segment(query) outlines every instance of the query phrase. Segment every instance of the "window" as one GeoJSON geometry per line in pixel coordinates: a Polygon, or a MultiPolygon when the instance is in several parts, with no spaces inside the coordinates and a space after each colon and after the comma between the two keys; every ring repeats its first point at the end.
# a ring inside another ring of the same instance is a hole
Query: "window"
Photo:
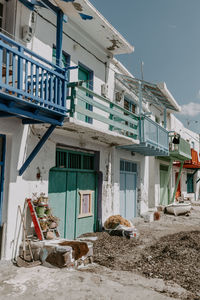
{"type": "MultiPolygon", "coordinates": [[[[136,105],[131,101],[126,98],[124,98],[124,109],[127,109],[125,110],[132,112],[130,113],[135,113],[136,111],[136,105]]],[[[125,121],[125,125],[129,126],[131,128],[135,128],[135,125],[134,124],[127,121],[125,121]]],[[[126,133],[127,136],[131,137],[135,134],[127,132],[126,133]]],[[[128,113],[124,112],[124,115],[126,116],[130,115],[128,113]]]]}
{"type": "Polygon", "coordinates": [[[135,163],[123,160],[120,160],[120,171],[130,172],[133,173],[137,172],[137,164],[135,163]]]}
{"type": "Polygon", "coordinates": [[[124,109],[125,109],[133,113],[136,113],[136,105],[132,102],[125,98],[124,101],[124,109]]]}
{"type": "Polygon", "coordinates": [[[61,149],[57,149],[56,152],[56,167],[59,168],[75,169],[80,170],[94,170],[94,154],[80,152],[69,150],[61,149]]]}
{"type": "MultiPolygon", "coordinates": [[[[79,62],[78,76],[78,80],[82,81],[86,81],[83,84],[83,86],[89,89],[93,90],[93,71],[92,71],[88,68],[82,64],[80,63],[79,62]]],[[[93,123],[93,119],[91,117],[87,116],[86,115],[83,119],[82,116],[80,119],[84,120],[86,122],[91,124],[93,123]]],[[[93,111],[93,106],[91,104],[85,103],[85,108],[88,110],[93,111]]],[[[79,100],[79,104],[81,105],[84,103],[80,103],[84,101],[79,100]]],[[[93,98],[89,95],[85,95],[88,96],[91,98],[93,98]]]]}
{"type": "Polygon", "coordinates": [[[155,122],[159,124],[160,124],[160,118],[157,116],[155,116],[155,122]]]}
{"type": "Polygon", "coordinates": [[[89,216],[93,215],[92,214],[92,197],[93,191],[89,190],[84,190],[86,191],[79,191],[80,197],[80,205],[79,216],[78,216],[79,218],[89,216]]]}
{"type": "MultiPolygon", "coordinates": [[[[63,51],[62,54],[62,60],[61,67],[64,68],[69,67],[70,65],[70,55],[63,51]]],[[[56,64],[56,49],[54,45],[53,48],[53,52],[52,59],[54,64],[56,64]]]]}

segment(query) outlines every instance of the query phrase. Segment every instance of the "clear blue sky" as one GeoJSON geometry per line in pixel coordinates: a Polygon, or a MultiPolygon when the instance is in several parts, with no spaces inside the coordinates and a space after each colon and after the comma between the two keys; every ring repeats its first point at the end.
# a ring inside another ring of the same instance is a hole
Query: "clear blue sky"
{"type": "Polygon", "coordinates": [[[141,77],[140,68],[140,61],[144,61],[144,79],[153,82],[166,82],[168,88],[176,100],[182,107],[185,114],[178,116],[184,123],[187,127],[187,120],[190,120],[189,128],[199,133],[200,131],[200,0],[109,0],[89,0],[107,19],[136,49],[132,54],[122,54],[117,57],[127,68],[132,73],[137,77],[141,77]]]}

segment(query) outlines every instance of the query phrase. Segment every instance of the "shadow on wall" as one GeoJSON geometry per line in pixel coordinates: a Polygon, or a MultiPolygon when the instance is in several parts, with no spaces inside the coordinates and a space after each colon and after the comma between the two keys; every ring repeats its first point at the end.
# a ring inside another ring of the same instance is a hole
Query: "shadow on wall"
{"type": "MultiPolygon", "coordinates": [[[[37,181],[35,182],[41,183],[44,181],[48,181],[49,177],[49,172],[51,168],[55,166],[55,152],[56,144],[48,140],[43,146],[25,171],[23,175],[22,176],[24,180],[29,181],[37,181]]],[[[35,136],[32,134],[28,136],[28,137],[26,145],[27,147],[26,154],[27,152],[25,159],[24,157],[24,161],[26,160],[29,155],[33,150],[37,144],[40,139],[38,136],[35,136]]]]}

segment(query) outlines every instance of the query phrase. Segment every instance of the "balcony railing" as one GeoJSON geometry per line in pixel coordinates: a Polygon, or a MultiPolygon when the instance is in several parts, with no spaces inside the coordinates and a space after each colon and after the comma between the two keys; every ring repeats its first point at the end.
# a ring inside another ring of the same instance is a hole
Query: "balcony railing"
{"type": "Polygon", "coordinates": [[[174,133],[176,132],[172,132],[169,136],[169,144],[170,156],[178,160],[186,160],[191,159],[191,151],[189,142],[188,142],[179,136],[181,135],[174,133]]]}
{"type": "MultiPolygon", "coordinates": [[[[28,102],[32,107],[36,107],[42,110],[61,115],[66,115],[67,78],[66,70],[62,69],[16,42],[4,35],[0,34],[0,89],[1,99],[12,100],[12,98],[16,104],[16,101],[26,106],[28,102]]],[[[8,105],[8,102],[4,101],[4,105],[8,105]]]]}
{"type": "Polygon", "coordinates": [[[146,116],[142,116],[140,120],[140,124],[141,140],[140,138],[141,143],[148,143],[151,145],[156,147],[157,148],[168,151],[169,147],[168,140],[168,131],[157,123],[152,120],[146,116]]]}
{"type": "Polygon", "coordinates": [[[68,99],[72,99],[71,100],[68,106],[70,110],[70,115],[76,119],[85,123],[94,128],[99,129],[105,131],[111,131],[130,138],[138,139],[138,116],[118,105],[86,88],[75,83],[70,83],[68,87],[71,87],[71,96],[68,96],[68,99]]]}

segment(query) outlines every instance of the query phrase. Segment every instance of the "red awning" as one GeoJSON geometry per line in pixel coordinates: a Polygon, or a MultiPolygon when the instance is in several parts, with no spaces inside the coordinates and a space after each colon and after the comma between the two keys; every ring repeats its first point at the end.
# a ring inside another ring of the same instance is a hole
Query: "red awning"
{"type": "MultiPolygon", "coordinates": [[[[198,158],[198,154],[197,151],[196,151],[193,149],[191,149],[191,153],[192,159],[190,160],[186,160],[184,163],[183,168],[194,169],[200,169],[200,163],[198,158]]],[[[179,166],[180,166],[180,162],[174,162],[174,165],[179,166]]]]}

